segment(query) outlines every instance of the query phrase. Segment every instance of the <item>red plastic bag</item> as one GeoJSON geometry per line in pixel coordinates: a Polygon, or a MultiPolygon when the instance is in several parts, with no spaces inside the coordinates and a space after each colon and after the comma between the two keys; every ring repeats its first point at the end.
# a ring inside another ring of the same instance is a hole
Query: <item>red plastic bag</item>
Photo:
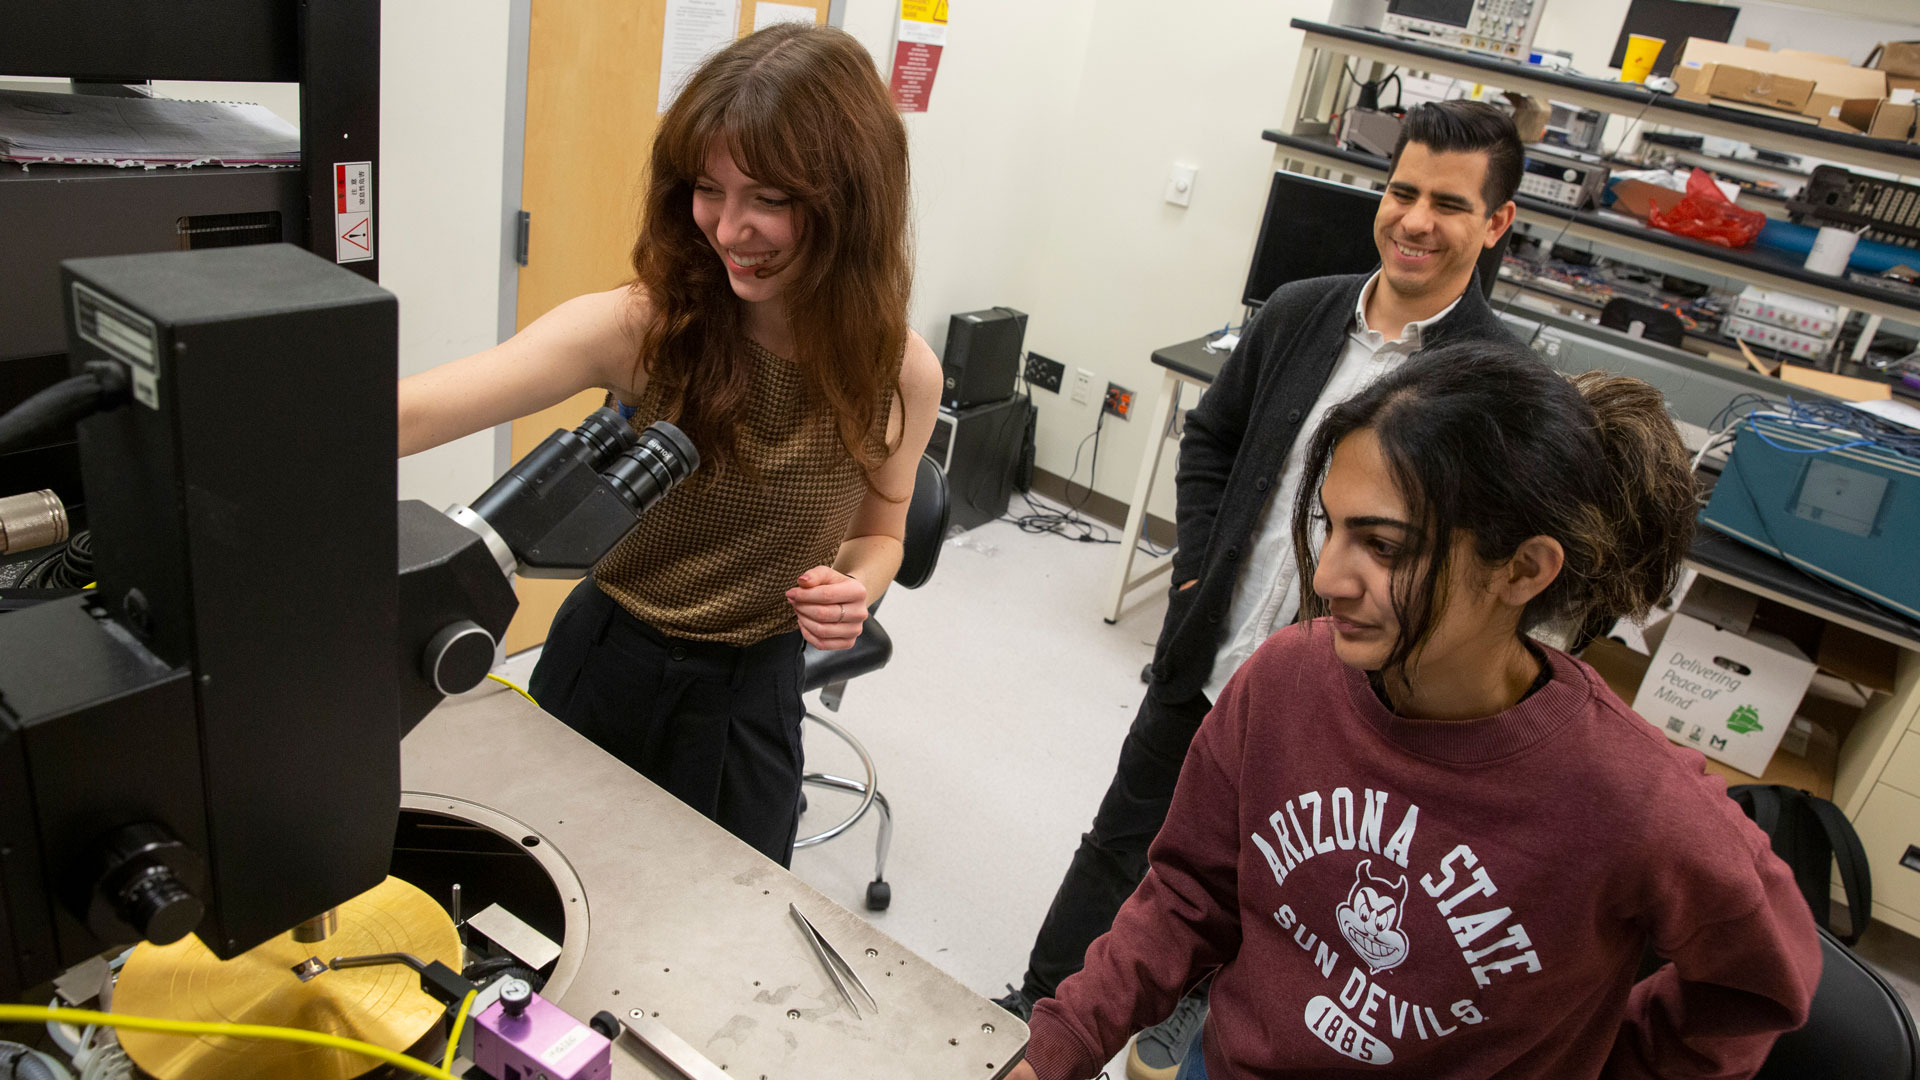
{"type": "Polygon", "coordinates": [[[1650,208],[1648,218],[1649,225],[1671,232],[1731,248],[1746,247],[1760,234],[1766,219],[1762,213],[1737,207],[1727,199],[1707,171],[1695,168],[1688,178],[1686,193],[1671,211],[1664,212],[1656,205],[1650,208]]]}

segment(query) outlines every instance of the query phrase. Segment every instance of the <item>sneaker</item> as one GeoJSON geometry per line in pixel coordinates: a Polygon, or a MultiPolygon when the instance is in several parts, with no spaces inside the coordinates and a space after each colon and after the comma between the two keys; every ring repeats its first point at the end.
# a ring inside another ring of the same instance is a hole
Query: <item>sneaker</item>
{"type": "Polygon", "coordinates": [[[1025,1022],[1030,1021],[1036,1001],[1014,986],[1007,984],[1008,995],[993,1000],[995,1004],[1025,1022]]]}
{"type": "Polygon", "coordinates": [[[1129,1049],[1125,1071],[1129,1080],[1174,1080],[1181,1064],[1189,1052],[1192,1041],[1201,1031],[1208,1010],[1207,997],[1203,994],[1190,994],[1181,999],[1170,1016],[1163,1022],[1138,1033],[1129,1049]]]}

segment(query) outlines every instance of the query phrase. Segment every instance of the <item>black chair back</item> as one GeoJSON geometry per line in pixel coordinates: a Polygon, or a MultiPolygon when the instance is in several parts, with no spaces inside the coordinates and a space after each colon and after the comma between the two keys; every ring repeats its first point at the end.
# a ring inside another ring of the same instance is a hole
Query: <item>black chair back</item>
{"type": "MultiPolygon", "coordinates": [[[[918,463],[915,485],[908,510],[903,539],[903,557],[893,583],[915,589],[929,580],[936,566],[949,522],[949,497],[947,477],[930,457],[923,456],[918,463]]],[[[850,648],[823,652],[808,644],[803,649],[802,692],[832,687],[884,667],[891,660],[892,640],[877,618],[869,618],[861,634],[850,648]]],[[[871,603],[870,612],[875,612],[885,596],[871,603]]],[[[837,691],[827,707],[838,709],[837,691]]]]}
{"type": "Polygon", "coordinates": [[[1754,1080],[1809,1080],[1813,1078],[1875,1078],[1879,1080],[1916,1080],[1920,1075],[1920,1057],[1914,1021],[1898,991],[1824,927],[1819,927],[1824,965],[1806,1025],[1781,1037],[1754,1080]]]}
{"type": "Polygon", "coordinates": [[[902,561],[894,579],[894,583],[910,589],[918,588],[930,578],[936,566],[949,524],[949,494],[947,476],[931,458],[923,455],[919,462],[904,532],[902,561]]]}
{"type": "Polygon", "coordinates": [[[1683,345],[1685,337],[1685,324],[1675,313],[1660,307],[1624,298],[1616,298],[1607,302],[1602,308],[1599,321],[1602,327],[1630,333],[1634,321],[1642,325],[1641,335],[1644,339],[1678,348],[1683,345]]]}

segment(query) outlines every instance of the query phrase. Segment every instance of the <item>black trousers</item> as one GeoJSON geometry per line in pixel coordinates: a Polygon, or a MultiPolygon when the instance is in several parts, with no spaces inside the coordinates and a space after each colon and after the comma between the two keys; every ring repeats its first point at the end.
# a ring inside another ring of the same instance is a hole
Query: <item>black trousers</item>
{"type": "Polygon", "coordinates": [[[781,865],[790,865],[801,788],[802,640],[798,630],[742,647],[670,637],[631,615],[588,578],[573,590],[557,614],[528,688],[547,711],[641,774],[781,865]]]}
{"type": "Polygon", "coordinates": [[[1118,910],[1143,879],[1148,866],[1147,849],[1164,822],[1188,746],[1211,705],[1203,693],[1188,701],[1169,704],[1157,700],[1149,689],[1123,744],[1116,771],[1088,832],[1084,833],[1033,946],[1021,990],[1033,1000],[1053,996],[1060,982],[1081,969],[1088,946],[1110,928],[1118,910]]]}

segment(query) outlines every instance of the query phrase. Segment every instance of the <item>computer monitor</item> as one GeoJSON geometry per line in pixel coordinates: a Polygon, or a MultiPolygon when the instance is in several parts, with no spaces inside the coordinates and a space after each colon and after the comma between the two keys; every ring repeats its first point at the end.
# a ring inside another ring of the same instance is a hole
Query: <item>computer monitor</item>
{"type": "Polygon", "coordinates": [[[1741,10],[1738,6],[1691,2],[1687,0],[1631,0],[1623,25],[1608,63],[1609,67],[1617,69],[1622,66],[1630,33],[1662,38],[1665,42],[1650,71],[1653,76],[1670,76],[1684,50],[1688,37],[1695,37],[1721,42],[1728,41],[1741,10]]]}
{"type": "MultiPolygon", "coordinates": [[[[1370,272],[1380,264],[1371,230],[1381,194],[1370,190],[1284,171],[1275,172],[1243,296],[1245,306],[1260,307],[1280,285],[1317,276],[1370,272]]],[[[1511,227],[1496,246],[1483,252],[1477,263],[1483,292],[1490,295],[1512,232],[1511,227]]]]}

